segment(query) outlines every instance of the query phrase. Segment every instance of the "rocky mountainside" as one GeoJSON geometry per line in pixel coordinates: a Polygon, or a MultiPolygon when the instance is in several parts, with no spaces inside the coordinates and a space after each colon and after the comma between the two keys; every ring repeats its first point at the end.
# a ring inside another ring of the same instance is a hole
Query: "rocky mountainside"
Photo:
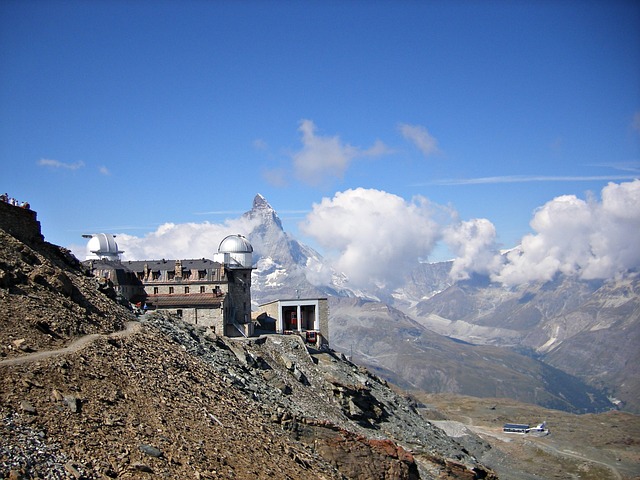
{"type": "Polygon", "coordinates": [[[548,295],[539,307],[535,302],[536,296],[530,291],[511,291],[493,284],[481,277],[453,284],[449,278],[450,262],[433,264],[421,263],[408,273],[404,286],[392,292],[361,292],[348,289],[345,277],[334,272],[326,284],[311,284],[308,278],[316,279],[316,272],[328,270],[319,254],[305,247],[285,233],[275,211],[261,195],[255,197],[252,210],[244,215],[259,220],[258,227],[248,235],[256,251],[257,267],[253,279],[252,296],[259,303],[277,298],[325,295],[330,296],[330,339],[333,347],[350,355],[395,383],[432,392],[450,392],[470,395],[506,397],[575,412],[598,411],[612,406],[600,388],[610,386],[602,381],[587,385],[591,378],[578,368],[565,370],[562,361],[545,363],[535,351],[534,337],[549,338],[535,333],[540,317],[539,309],[549,313],[551,305],[575,306],[588,297],[591,286],[577,282],[571,289],[558,289],[548,285],[541,288],[548,295]]]}
{"type": "MultiPolygon", "coordinates": [[[[0,367],[0,475],[13,479],[145,478],[150,475],[176,479],[235,478],[416,479],[495,478],[495,474],[437,427],[422,418],[411,400],[396,393],[382,379],[331,351],[309,353],[299,337],[271,336],[257,339],[231,340],[163,315],[149,315],[136,320],[80,270],[76,261],[58,248],[42,242],[28,244],[0,228],[0,273],[0,311],[12,313],[3,316],[0,367]]],[[[480,453],[489,447],[479,439],[475,445],[480,453]]]]}
{"type": "Polygon", "coordinates": [[[584,281],[560,275],[551,282],[526,284],[517,288],[507,288],[480,278],[454,284],[424,299],[412,298],[412,303],[403,298],[402,309],[422,325],[441,334],[472,343],[506,347],[526,353],[570,374],[622,401],[627,411],[640,412],[640,351],[637,347],[640,343],[640,277],[636,276],[609,281],[584,281]]]}
{"type": "Polygon", "coordinates": [[[508,349],[487,345],[473,345],[436,334],[401,312],[383,303],[353,299],[335,299],[331,304],[332,317],[331,338],[334,345],[338,345],[352,356],[355,362],[365,364],[380,375],[409,390],[432,392],[446,392],[483,397],[501,397],[577,413],[606,410],[612,405],[601,392],[570,375],[541,361],[508,349]]]}
{"type": "MultiPolygon", "coordinates": [[[[0,222],[0,318],[0,355],[7,357],[24,354],[33,350],[52,349],[64,345],[70,338],[85,334],[110,332],[123,328],[126,321],[132,318],[130,311],[104,294],[113,292],[100,293],[94,279],[86,275],[77,259],[66,250],[40,240],[26,242],[7,233],[4,222],[0,222]]],[[[11,216],[1,211],[4,221],[11,216]]],[[[2,203],[4,209],[16,208],[2,203]]],[[[34,223],[32,228],[39,230],[39,226],[34,223]]]]}

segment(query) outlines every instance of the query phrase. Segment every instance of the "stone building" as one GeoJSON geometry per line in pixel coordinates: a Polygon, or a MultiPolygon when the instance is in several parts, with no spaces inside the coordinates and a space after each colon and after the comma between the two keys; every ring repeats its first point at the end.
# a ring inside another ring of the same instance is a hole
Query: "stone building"
{"type": "Polygon", "coordinates": [[[109,234],[92,234],[84,237],[89,238],[87,259],[84,263],[99,281],[108,282],[120,296],[146,310],[165,310],[180,316],[188,322],[209,327],[219,334],[227,336],[250,336],[254,333],[251,319],[251,295],[252,245],[241,235],[231,235],[223,239],[213,260],[197,259],[121,261],[115,237],[109,234]]]}

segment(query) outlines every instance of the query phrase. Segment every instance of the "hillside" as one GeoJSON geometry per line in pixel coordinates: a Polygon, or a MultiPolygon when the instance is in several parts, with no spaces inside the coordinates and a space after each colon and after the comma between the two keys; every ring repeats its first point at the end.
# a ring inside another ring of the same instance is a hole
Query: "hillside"
{"type": "Polygon", "coordinates": [[[607,410],[611,405],[604,395],[576,378],[540,361],[507,349],[488,345],[472,345],[436,334],[397,310],[382,303],[352,299],[333,299],[331,309],[334,320],[331,325],[333,345],[350,354],[356,362],[365,364],[392,382],[410,390],[438,393],[445,392],[482,397],[500,397],[578,413],[607,410]]]}
{"type": "Polygon", "coordinates": [[[585,382],[621,400],[623,408],[632,412],[640,412],[640,366],[640,350],[636,347],[640,342],[640,280],[636,274],[627,278],[608,281],[583,281],[562,275],[550,282],[526,284],[516,288],[508,288],[477,278],[452,285],[428,298],[401,305],[402,309],[423,326],[442,334],[475,344],[495,345],[526,353],[585,382]]]}
{"type": "Polygon", "coordinates": [[[0,473],[7,478],[143,478],[152,473],[163,478],[327,478],[427,478],[450,479],[496,478],[492,471],[478,463],[462,446],[421,417],[413,402],[395,393],[381,379],[331,351],[309,354],[299,338],[275,336],[239,341],[222,338],[173,318],[151,314],[138,320],[97,288],[95,282],[83,274],[75,260],[56,247],[26,235],[35,224],[11,235],[2,227],[0,310],[7,313],[2,318],[2,359],[0,363],[0,473]]]}

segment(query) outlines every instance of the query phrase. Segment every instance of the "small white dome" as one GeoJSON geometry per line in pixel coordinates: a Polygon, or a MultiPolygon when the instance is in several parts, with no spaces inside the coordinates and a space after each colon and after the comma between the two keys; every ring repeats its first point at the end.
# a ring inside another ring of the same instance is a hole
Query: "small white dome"
{"type": "Polygon", "coordinates": [[[119,260],[119,255],[124,252],[118,250],[118,246],[115,240],[115,236],[111,234],[100,233],[98,234],[92,234],[87,244],[87,259],[96,259],[119,260]]]}
{"type": "Polygon", "coordinates": [[[230,235],[224,238],[220,244],[218,250],[219,253],[253,253],[253,247],[245,237],[239,234],[236,235],[230,235]]]}

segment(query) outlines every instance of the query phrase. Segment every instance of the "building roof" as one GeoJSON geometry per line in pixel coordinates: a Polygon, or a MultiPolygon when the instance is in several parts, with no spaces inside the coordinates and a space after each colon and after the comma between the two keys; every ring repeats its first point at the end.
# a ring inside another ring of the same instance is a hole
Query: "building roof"
{"type": "MultiPolygon", "coordinates": [[[[122,265],[134,271],[143,271],[146,264],[150,270],[175,270],[176,259],[163,259],[161,260],[149,260],[127,261],[123,261],[122,265]]],[[[182,265],[183,270],[190,270],[194,269],[202,270],[215,268],[219,268],[221,264],[212,260],[204,258],[199,259],[184,259],[180,260],[182,265]]]]}
{"type": "Polygon", "coordinates": [[[316,297],[312,298],[300,298],[280,299],[272,300],[272,301],[261,304],[259,304],[259,308],[260,307],[280,302],[298,302],[302,303],[306,302],[313,301],[327,300],[327,297],[316,297]]]}

